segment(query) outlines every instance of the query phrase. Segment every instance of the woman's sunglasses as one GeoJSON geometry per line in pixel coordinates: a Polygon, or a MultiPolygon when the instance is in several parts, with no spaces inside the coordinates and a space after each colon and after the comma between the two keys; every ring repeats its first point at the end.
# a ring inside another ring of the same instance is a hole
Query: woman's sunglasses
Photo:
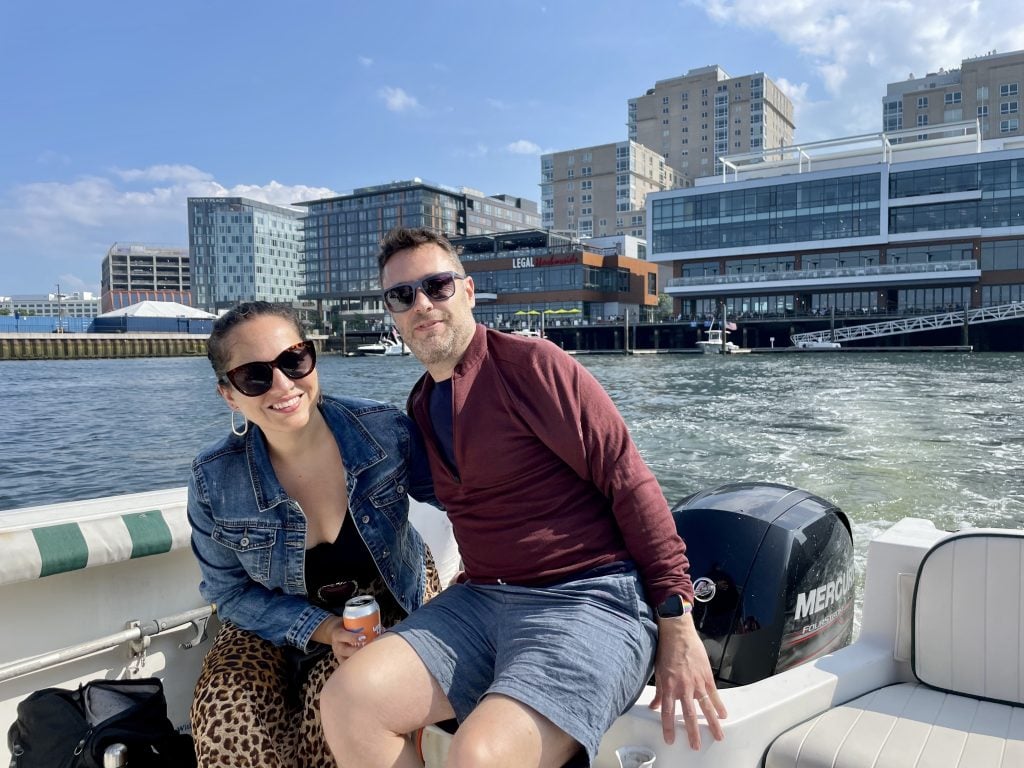
{"type": "Polygon", "coordinates": [[[307,340],[285,349],[271,362],[252,362],[241,365],[226,372],[226,378],[242,395],[253,397],[263,395],[273,387],[273,372],[275,368],[279,370],[289,379],[296,380],[304,378],[313,372],[316,362],[316,354],[313,342],[307,340]]]}
{"type": "Polygon", "coordinates": [[[393,313],[401,313],[409,310],[415,302],[417,290],[421,290],[427,298],[433,301],[445,301],[451,298],[455,292],[455,280],[465,279],[466,276],[453,271],[430,275],[418,281],[397,284],[385,290],[383,294],[384,302],[387,309],[393,313]]]}

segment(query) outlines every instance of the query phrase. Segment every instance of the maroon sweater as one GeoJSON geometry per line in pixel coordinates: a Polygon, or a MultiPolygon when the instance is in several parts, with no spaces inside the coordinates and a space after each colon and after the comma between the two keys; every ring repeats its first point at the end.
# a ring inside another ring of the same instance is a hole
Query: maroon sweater
{"type": "Polygon", "coordinates": [[[615,405],[594,377],[570,356],[548,342],[501,333],[480,326],[453,375],[453,449],[458,474],[451,469],[437,445],[428,412],[433,381],[426,373],[410,393],[409,410],[425,435],[437,496],[447,509],[464,564],[465,577],[474,582],[537,585],[562,580],[600,565],[628,559],[635,561],[652,605],[677,592],[693,600],[685,550],[657,481],[638,452],[615,405]]]}

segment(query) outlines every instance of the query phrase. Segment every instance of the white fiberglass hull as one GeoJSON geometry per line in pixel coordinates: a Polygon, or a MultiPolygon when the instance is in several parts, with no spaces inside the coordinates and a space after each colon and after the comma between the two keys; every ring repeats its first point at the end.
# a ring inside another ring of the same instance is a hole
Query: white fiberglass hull
{"type": "MultiPolygon", "coordinates": [[[[0,723],[5,729],[15,720],[17,703],[34,690],[49,686],[73,687],[96,677],[158,676],[164,680],[172,722],[185,731],[193,686],[218,621],[210,619],[208,636],[200,641],[199,622],[153,622],[207,607],[198,593],[199,572],[188,542],[184,488],[0,513],[0,615],[4,616],[3,642],[0,646],[0,723]],[[116,636],[137,623],[159,632],[146,642],[120,641],[107,650],[88,649],[95,639],[116,636]],[[25,661],[59,652],[62,660],[26,671],[25,661]],[[86,651],[77,658],[63,650],[77,645],[86,651]]],[[[729,712],[723,742],[715,742],[701,719],[701,751],[690,751],[680,723],[673,746],[663,743],[659,714],[646,707],[655,691],[649,686],[632,709],[616,721],[603,740],[594,768],[616,768],[615,749],[626,744],[646,745],[657,753],[657,768],[760,768],[766,749],[780,734],[820,713],[881,686],[913,679],[908,660],[899,654],[911,603],[902,574],[913,573],[929,546],[945,535],[926,520],[904,519],[871,542],[867,564],[861,636],[846,648],[750,685],[723,690],[720,695],[729,712]]],[[[413,520],[439,558],[439,568],[450,576],[459,558],[443,514],[423,505],[414,505],[413,520]]],[[[423,745],[429,768],[442,767],[450,736],[433,727],[425,733],[423,745]]],[[[5,738],[0,740],[0,765],[10,759],[5,738]]]]}

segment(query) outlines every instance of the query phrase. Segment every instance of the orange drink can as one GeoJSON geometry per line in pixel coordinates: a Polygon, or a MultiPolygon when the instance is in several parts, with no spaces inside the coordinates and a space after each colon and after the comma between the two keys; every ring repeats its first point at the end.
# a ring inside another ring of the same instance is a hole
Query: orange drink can
{"type": "Polygon", "coordinates": [[[349,631],[366,637],[367,642],[372,641],[382,633],[380,608],[372,594],[350,598],[346,603],[342,614],[344,627],[349,631]]]}

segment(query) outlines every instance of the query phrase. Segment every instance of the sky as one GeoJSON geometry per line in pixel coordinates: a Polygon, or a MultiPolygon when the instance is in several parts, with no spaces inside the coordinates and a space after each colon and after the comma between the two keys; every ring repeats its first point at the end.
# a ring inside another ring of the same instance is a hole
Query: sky
{"type": "Polygon", "coordinates": [[[888,83],[960,66],[962,58],[1024,49],[1024,15],[1017,0],[707,0],[545,0],[431,0],[274,2],[70,0],[12,2],[0,4],[0,296],[99,290],[102,258],[115,241],[187,247],[187,197],[232,195],[284,205],[410,178],[539,200],[540,154],[626,140],[627,101],[661,81],[713,63],[735,77],[763,71],[794,100],[797,142],[880,131],[882,99],[888,83]]]}

